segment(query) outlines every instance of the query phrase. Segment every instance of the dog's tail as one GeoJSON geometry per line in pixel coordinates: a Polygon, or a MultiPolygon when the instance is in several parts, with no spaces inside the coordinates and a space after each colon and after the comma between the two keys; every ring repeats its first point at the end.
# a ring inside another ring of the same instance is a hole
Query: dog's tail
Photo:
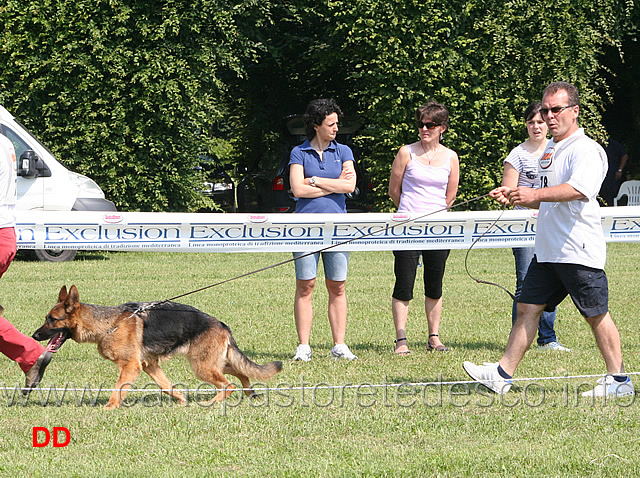
{"type": "Polygon", "coordinates": [[[282,370],[282,362],[278,361],[275,361],[262,365],[257,364],[244,355],[232,339],[229,345],[227,353],[227,358],[230,364],[235,370],[244,375],[255,380],[266,381],[270,379],[282,370]]]}

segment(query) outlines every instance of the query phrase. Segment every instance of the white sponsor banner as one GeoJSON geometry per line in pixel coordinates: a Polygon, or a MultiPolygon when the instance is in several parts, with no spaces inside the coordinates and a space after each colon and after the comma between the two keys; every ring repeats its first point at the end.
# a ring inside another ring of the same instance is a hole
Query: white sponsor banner
{"type": "MultiPolygon", "coordinates": [[[[237,214],[182,213],[17,211],[17,224],[18,248],[25,249],[136,250],[190,252],[224,252],[313,251],[332,246],[337,250],[466,249],[480,237],[475,247],[508,247],[531,246],[534,242],[537,211],[483,211],[441,212],[428,215],[396,213],[328,214],[237,214]]],[[[602,208],[602,223],[607,242],[640,242],[640,206],[602,208]]]]}

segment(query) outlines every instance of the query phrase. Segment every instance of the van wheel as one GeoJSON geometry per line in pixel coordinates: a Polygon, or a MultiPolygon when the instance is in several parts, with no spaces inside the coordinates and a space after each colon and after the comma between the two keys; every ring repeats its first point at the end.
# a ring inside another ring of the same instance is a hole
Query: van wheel
{"type": "Polygon", "coordinates": [[[37,250],[36,248],[33,252],[36,258],[41,261],[53,262],[57,262],[70,261],[74,259],[78,251],[77,250],[61,249],[53,249],[37,250]]]}

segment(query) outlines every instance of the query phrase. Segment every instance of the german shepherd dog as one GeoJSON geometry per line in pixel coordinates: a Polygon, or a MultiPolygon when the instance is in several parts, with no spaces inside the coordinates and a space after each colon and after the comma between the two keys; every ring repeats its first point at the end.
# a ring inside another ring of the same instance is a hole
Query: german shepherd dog
{"type": "Polygon", "coordinates": [[[281,371],[283,364],[277,360],[261,366],[251,361],[240,351],[233,338],[230,330],[225,324],[193,307],[173,302],[160,303],[141,312],[137,312],[145,303],[134,302],[112,307],[80,303],[78,289],[73,284],[68,293],[65,285],[59,292],[58,302],[49,313],[44,324],[32,336],[39,341],[50,340],[48,350],[56,351],[69,337],[80,343],[88,342],[96,343],[101,356],[116,363],[120,371],[119,378],[105,408],[112,409],[119,407],[132,383],[143,370],[169,395],[185,405],[188,400],[174,388],[158,363],[179,352],[186,355],[197,377],[213,385],[220,391],[210,402],[221,402],[232,393],[234,387],[223,374],[231,374],[238,378],[249,397],[258,396],[251,388],[249,378],[266,381],[281,371]]]}

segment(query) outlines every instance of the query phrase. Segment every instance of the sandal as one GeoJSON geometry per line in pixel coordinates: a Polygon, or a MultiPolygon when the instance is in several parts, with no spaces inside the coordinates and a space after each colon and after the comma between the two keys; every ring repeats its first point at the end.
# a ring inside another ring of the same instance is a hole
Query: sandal
{"type": "MultiPolygon", "coordinates": [[[[450,351],[450,349],[444,345],[440,344],[442,345],[433,346],[428,340],[427,345],[427,350],[429,351],[448,352],[450,351]]],[[[439,337],[439,334],[429,334],[429,337],[439,337]]]]}
{"type": "MultiPolygon", "coordinates": [[[[408,350],[400,352],[398,352],[394,350],[394,353],[400,356],[406,356],[410,355],[411,352],[408,350]]],[[[407,341],[406,337],[402,337],[404,338],[395,339],[394,342],[396,345],[395,349],[397,349],[397,346],[398,342],[405,341],[407,341]]]]}

